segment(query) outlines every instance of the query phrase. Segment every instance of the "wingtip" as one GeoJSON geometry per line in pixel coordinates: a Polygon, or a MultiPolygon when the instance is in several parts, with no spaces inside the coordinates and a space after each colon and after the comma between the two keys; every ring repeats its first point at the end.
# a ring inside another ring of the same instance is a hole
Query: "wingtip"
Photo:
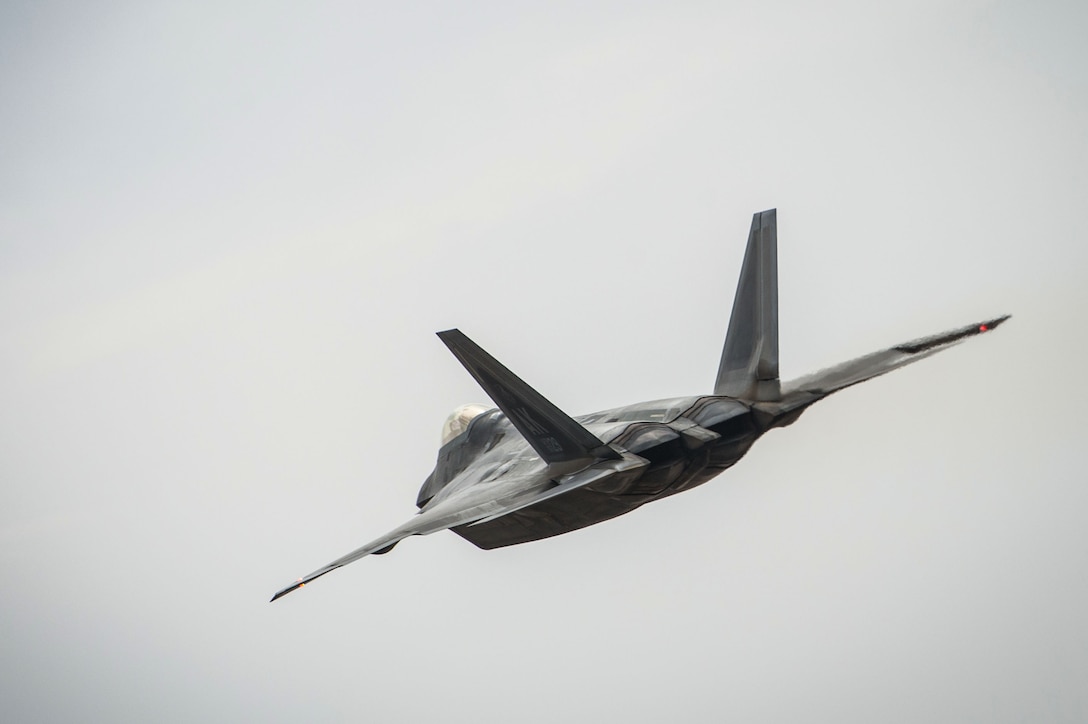
{"type": "Polygon", "coordinates": [[[305,585],[300,579],[294,584],[277,592],[269,601],[271,603],[305,585]]]}
{"type": "Polygon", "coordinates": [[[1007,314],[1000,317],[984,322],[980,323],[979,328],[980,332],[991,331],[1006,321],[1011,318],[1012,314],[1007,314]]]}
{"type": "Polygon", "coordinates": [[[915,340],[892,348],[898,351],[910,354],[917,354],[957,343],[971,337],[987,333],[991,331],[1011,317],[1011,314],[972,324],[947,332],[915,340]]]}

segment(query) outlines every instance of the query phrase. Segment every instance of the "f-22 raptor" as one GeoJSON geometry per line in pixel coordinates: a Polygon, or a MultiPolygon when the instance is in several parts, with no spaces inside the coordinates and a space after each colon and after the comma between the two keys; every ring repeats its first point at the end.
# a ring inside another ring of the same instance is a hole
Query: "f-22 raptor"
{"type": "Polygon", "coordinates": [[[405,524],[300,579],[273,595],[273,601],[332,571],[364,557],[388,553],[402,539],[449,529],[484,550],[513,545],[570,532],[632,511],[644,504],[700,486],[735,464],[764,432],[794,423],[807,407],[835,392],[935,354],[966,339],[995,329],[1008,315],[900,344],[782,384],[779,375],[776,209],[754,214],[713,393],[641,403],[571,418],[455,328],[437,334],[498,407],[467,405],[454,411],[446,422],[436,465],[417,496],[418,513],[405,524]]]}

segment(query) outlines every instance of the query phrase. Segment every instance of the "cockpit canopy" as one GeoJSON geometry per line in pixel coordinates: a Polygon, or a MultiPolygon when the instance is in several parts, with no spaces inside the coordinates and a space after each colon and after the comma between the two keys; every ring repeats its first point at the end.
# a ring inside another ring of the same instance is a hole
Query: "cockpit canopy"
{"type": "Polygon", "coordinates": [[[441,444],[444,445],[463,433],[468,427],[471,421],[493,407],[477,403],[470,403],[458,407],[448,416],[443,425],[442,432],[441,444]]]}

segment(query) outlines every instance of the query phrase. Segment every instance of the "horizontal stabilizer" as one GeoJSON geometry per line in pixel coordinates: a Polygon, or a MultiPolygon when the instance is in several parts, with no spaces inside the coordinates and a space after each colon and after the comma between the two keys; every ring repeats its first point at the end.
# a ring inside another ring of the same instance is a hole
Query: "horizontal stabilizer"
{"type": "Polygon", "coordinates": [[[969,338],[992,330],[1008,319],[1010,314],[998,318],[965,326],[954,330],[908,342],[858,358],[792,381],[785,385],[784,393],[799,391],[813,394],[822,397],[836,391],[867,380],[924,358],[955,345],[969,338]]]}
{"type": "Polygon", "coordinates": [[[543,460],[550,463],[592,458],[605,459],[617,459],[621,456],[515,375],[457,329],[436,333],[540,456],[543,460]]]}

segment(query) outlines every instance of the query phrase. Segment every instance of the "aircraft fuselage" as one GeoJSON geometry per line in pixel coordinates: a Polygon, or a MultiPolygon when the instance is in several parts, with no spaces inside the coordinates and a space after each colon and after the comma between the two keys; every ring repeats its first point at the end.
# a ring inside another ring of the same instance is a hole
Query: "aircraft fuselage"
{"type": "MultiPolygon", "coordinates": [[[[644,504],[701,485],[735,464],[767,429],[793,421],[797,414],[778,414],[729,397],[699,396],[647,402],[574,418],[613,449],[646,462],[602,476],[598,481],[486,522],[452,527],[454,532],[481,548],[490,549],[537,540],[576,530],[629,512],[644,504]]],[[[467,431],[442,449],[437,467],[420,491],[420,506],[425,510],[444,501],[477,491],[499,498],[506,476],[517,489],[545,490],[571,469],[545,464],[498,409],[475,418],[467,431]],[[535,478],[539,485],[533,486],[526,478],[535,478]]],[[[579,468],[593,467],[586,461],[579,468]]]]}

